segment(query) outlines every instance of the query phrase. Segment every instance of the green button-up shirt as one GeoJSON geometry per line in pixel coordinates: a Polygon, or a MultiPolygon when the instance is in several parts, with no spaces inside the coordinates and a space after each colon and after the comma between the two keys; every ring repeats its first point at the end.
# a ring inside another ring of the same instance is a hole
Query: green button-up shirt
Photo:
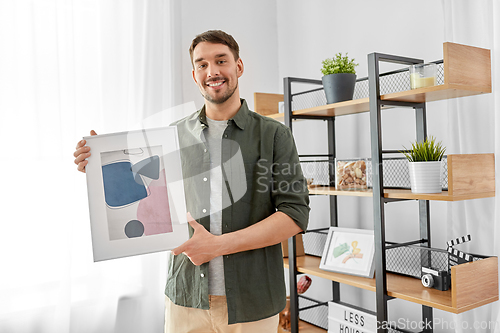
{"type": "MultiPolygon", "coordinates": [[[[249,110],[246,101],[242,100],[242,104],[237,114],[229,121],[222,140],[222,170],[225,183],[223,197],[222,232],[227,233],[242,229],[259,222],[277,211],[281,211],[290,217],[305,231],[308,223],[309,203],[307,186],[301,170],[292,134],[288,127],[276,121],[258,114],[249,110]]],[[[224,272],[229,324],[260,320],[279,313],[286,305],[286,296],[282,253],[280,244],[224,256],[224,272]]],[[[178,128],[187,209],[200,224],[210,231],[210,161],[209,154],[202,132],[208,128],[204,106],[201,110],[173,124],[178,128]]],[[[196,267],[185,255],[170,256],[169,272],[165,293],[176,305],[205,309],[209,309],[208,290],[208,263],[196,267]]],[[[189,227],[191,237],[193,230],[189,227]]]]}

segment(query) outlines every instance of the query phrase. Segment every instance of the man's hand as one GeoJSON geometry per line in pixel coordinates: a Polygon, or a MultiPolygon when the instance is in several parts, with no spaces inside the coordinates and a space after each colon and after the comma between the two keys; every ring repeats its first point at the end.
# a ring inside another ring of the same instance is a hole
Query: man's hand
{"type": "MultiPolygon", "coordinates": [[[[87,140],[81,140],[77,145],[74,154],[75,159],[74,162],[77,166],[77,170],[81,172],[85,173],[85,167],[88,163],[87,158],[91,156],[90,151],[90,147],[86,146],[85,147],[86,141],[87,140]]],[[[89,133],[93,136],[98,134],[93,130],[89,133]]]]}
{"type": "Polygon", "coordinates": [[[219,236],[216,236],[207,231],[203,226],[195,221],[188,212],[188,222],[194,230],[193,236],[187,241],[172,251],[175,256],[183,253],[190,259],[193,264],[198,266],[211,260],[216,257],[225,254],[221,252],[222,247],[218,240],[219,236]]]}

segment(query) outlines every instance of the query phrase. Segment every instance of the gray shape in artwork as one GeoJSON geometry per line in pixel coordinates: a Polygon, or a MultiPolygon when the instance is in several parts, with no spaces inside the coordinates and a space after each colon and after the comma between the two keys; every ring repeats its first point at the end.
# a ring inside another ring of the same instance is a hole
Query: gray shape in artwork
{"type": "Polygon", "coordinates": [[[126,235],[128,238],[141,237],[144,233],[144,225],[138,220],[130,220],[126,225],[124,230],[126,235]]]}
{"type": "Polygon", "coordinates": [[[140,175],[156,180],[158,180],[160,175],[160,160],[158,155],[154,155],[136,163],[132,165],[131,170],[133,173],[137,183],[142,183],[142,180],[140,180],[140,175]]]}

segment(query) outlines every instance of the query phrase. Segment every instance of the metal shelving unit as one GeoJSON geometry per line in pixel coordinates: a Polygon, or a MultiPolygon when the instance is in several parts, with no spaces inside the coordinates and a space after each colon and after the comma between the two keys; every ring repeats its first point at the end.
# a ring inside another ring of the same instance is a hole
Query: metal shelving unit
{"type": "MultiPolygon", "coordinates": [[[[332,302],[341,302],[339,282],[376,292],[376,314],[378,322],[388,322],[387,302],[395,297],[422,304],[422,321],[433,322],[433,307],[456,313],[498,300],[498,283],[495,292],[485,295],[482,303],[472,302],[457,306],[455,291],[442,292],[421,287],[419,280],[386,272],[386,248],[384,214],[384,204],[406,200],[418,200],[419,204],[420,246],[431,247],[429,200],[461,200],[494,196],[494,191],[461,195],[446,192],[440,195],[416,195],[407,190],[384,190],[383,180],[382,156],[393,151],[384,151],[382,145],[381,113],[383,108],[400,107],[413,108],[415,112],[417,141],[427,138],[426,109],[426,101],[460,97],[491,92],[491,78],[477,81],[475,72],[491,73],[490,63],[485,64],[480,68],[461,64],[460,58],[469,52],[476,52],[476,48],[449,43],[444,43],[444,61],[436,62],[440,69],[437,85],[433,87],[421,88],[409,91],[409,81],[405,77],[408,73],[406,69],[380,74],[379,69],[379,62],[388,62],[406,65],[423,63],[423,60],[378,53],[368,54],[368,78],[357,79],[355,100],[325,105],[321,81],[299,78],[284,77],[284,98],[285,114],[270,116],[276,119],[283,118],[286,125],[293,131],[293,121],[301,119],[315,119],[327,121],[328,137],[328,154],[321,156],[332,160],[336,158],[335,135],[335,117],[347,114],[370,112],[372,181],[372,191],[357,192],[353,191],[349,192],[338,191],[333,187],[335,174],[334,165],[330,164],[329,172],[330,186],[311,187],[310,194],[328,194],[330,199],[330,226],[338,226],[337,209],[337,195],[373,196],[373,206],[375,247],[375,271],[379,272],[374,279],[370,279],[323,271],[319,269],[319,258],[308,256],[296,258],[295,236],[289,239],[289,256],[284,262],[290,273],[290,291],[291,333],[299,333],[299,311],[311,309],[314,305],[299,310],[299,296],[295,287],[297,283],[297,274],[306,273],[332,280],[333,286],[332,302]],[[292,87],[295,83],[312,85],[316,88],[292,94],[292,87]],[[461,76],[466,78],[465,83],[457,83],[454,70],[461,71],[461,76]],[[457,48],[461,53],[457,57],[454,52],[457,48]],[[409,285],[413,288],[411,292],[407,291],[409,285]]],[[[482,260],[484,267],[491,265],[493,273],[498,265],[495,257],[486,260],[482,260]]],[[[489,62],[489,50],[477,49],[477,57],[485,57],[486,52],[489,62]]],[[[388,332],[386,328],[378,328],[377,332],[388,332]]]]}

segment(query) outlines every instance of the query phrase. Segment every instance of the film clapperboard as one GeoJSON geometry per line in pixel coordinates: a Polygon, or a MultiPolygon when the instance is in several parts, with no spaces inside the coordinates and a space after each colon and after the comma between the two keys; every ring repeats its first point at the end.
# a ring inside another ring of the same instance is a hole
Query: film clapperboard
{"type": "Polygon", "coordinates": [[[469,235],[463,236],[447,242],[447,250],[449,254],[449,269],[451,274],[451,266],[453,266],[465,263],[474,261],[474,257],[471,255],[459,250],[454,248],[454,246],[460,244],[471,241],[471,237],[469,233],[469,235]]]}

